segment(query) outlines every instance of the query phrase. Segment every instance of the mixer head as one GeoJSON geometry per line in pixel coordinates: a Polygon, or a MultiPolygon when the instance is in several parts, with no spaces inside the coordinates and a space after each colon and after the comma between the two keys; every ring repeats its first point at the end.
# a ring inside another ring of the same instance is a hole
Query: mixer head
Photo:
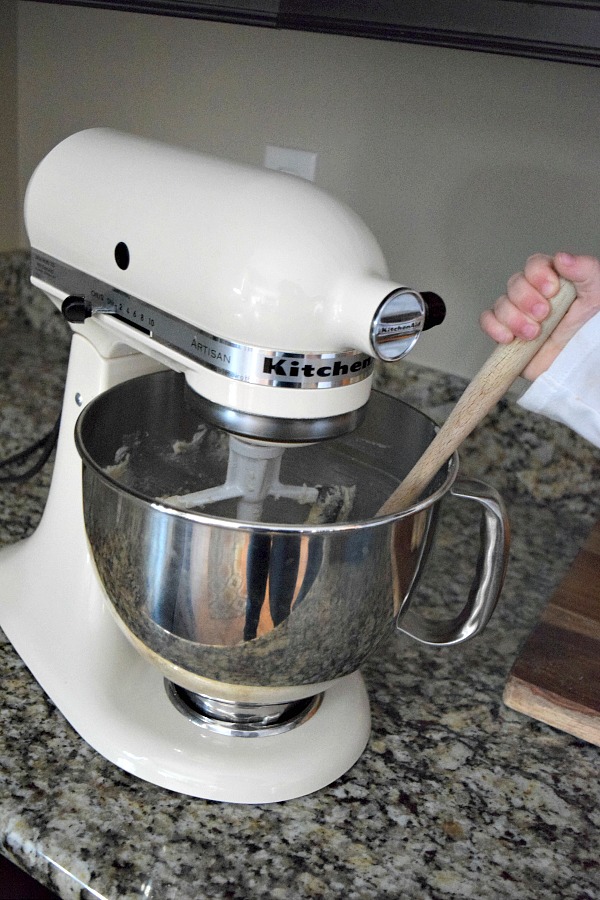
{"type": "Polygon", "coordinates": [[[389,278],[381,251],[371,232],[352,211],[305,180],[258,168],[244,166],[105,129],[91,129],[64,140],[39,165],[28,186],[25,207],[26,224],[32,247],[32,279],[62,310],[74,329],[93,343],[105,358],[138,351],[185,375],[203,419],[244,438],[285,444],[317,441],[346,433],[356,428],[369,397],[375,360],[397,361],[413,347],[421,331],[443,319],[444,303],[435,295],[406,288],[389,278]]]}

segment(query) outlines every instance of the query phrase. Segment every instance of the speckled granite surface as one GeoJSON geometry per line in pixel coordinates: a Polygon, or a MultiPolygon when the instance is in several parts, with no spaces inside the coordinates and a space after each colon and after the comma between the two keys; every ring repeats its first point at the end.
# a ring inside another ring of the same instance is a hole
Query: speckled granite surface
{"type": "MultiPolygon", "coordinates": [[[[599,749],[504,708],[501,697],[506,677],[523,641],[599,514],[597,491],[600,453],[559,426],[537,419],[505,400],[462,449],[462,469],[491,481],[505,495],[513,530],[510,570],[499,606],[484,635],[463,647],[434,651],[402,637],[392,639],[364,669],[373,715],[372,737],[364,754],[350,772],[315,795],[273,806],[245,807],[207,802],[180,796],[139,781],[112,766],[83,743],[48,700],[7,641],[1,642],[2,704],[0,710],[0,833],[3,852],[63,897],[172,900],[279,898],[495,898],[589,900],[600,897],[598,838],[600,823],[599,749]]],[[[68,342],[62,325],[28,289],[23,293],[24,254],[0,257],[0,459],[30,442],[51,426],[60,406],[68,342]]],[[[445,508],[436,546],[418,595],[434,607],[463,598],[472,572],[476,526],[468,509],[453,502],[445,508]]],[[[398,377],[381,379],[386,388],[441,421],[464,386],[462,381],[408,364],[398,367],[398,377]]],[[[51,466],[25,486],[0,487],[0,543],[14,542],[34,528],[44,506],[51,466]]]]}

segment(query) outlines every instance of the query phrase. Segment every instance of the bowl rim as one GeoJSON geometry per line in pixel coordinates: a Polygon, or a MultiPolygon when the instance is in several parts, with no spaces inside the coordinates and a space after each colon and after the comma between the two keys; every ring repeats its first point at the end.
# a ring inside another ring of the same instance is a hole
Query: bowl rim
{"type": "MultiPolygon", "coordinates": [[[[160,513],[190,522],[235,531],[243,531],[305,535],[349,532],[360,529],[377,527],[412,516],[435,505],[450,489],[458,476],[459,466],[459,456],[456,450],[440,470],[446,468],[444,480],[439,486],[401,511],[381,516],[342,522],[316,524],[260,522],[212,515],[204,512],[181,508],[163,501],[159,498],[151,498],[134,488],[125,486],[94,459],[85,445],[82,433],[84,421],[96,399],[120,386],[115,385],[91,400],[80,413],[76,422],[74,432],[75,445],[83,466],[83,475],[88,468],[104,484],[130,501],[135,501],[160,513]]],[[[440,426],[429,416],[410,404],[383,391],[374,389],[373,392],[403,405],[431,423],[436,433],[440,426]]]]}

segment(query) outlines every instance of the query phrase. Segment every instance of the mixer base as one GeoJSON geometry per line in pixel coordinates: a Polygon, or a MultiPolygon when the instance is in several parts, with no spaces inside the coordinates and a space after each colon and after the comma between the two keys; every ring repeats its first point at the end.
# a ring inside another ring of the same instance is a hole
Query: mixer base
{"type": "Polygon", "coordinates": [[[170,790],[200,798],[233,803],[260,804],[283,801],[315,792],[336,780],[354,765],[364,750],[370,734],[369,702],[362,677],[358,671],[338,680],[324,692],[321,704],[306,721],[291,730],[251,740],[207,731],[178,711],[167,696],[161,673],[138,654],[120,632],[108,610],[89,559],[78,571],[58,561],[49,543],[45,547],[40,530],[29,539],[0,552],[0,573],[4,593],[0,624],[38,682],[79,735],[108,760],[134,776],[170,790]]]}
{"type": "Polygon", "coordinates": [[[80,463],[72,437],[79,410],[77,398],[89,399],[123,378],[143,374],[157,367],[151,360],[137,355],[106,361],[78,334],[73,339],[59,439],[51,488],[42,521],[32,536],[0,551],[0,626],[38,682],[78,734],[105,758],[130,774],[172,791],[210,800],[255,804],[282,801],[319,790],[345,773],[364,751],[370,732],[369,703],[362,678],[358,671],[335,682],[325,692],[321,705],[307,721],[287,732],[249,740],[204,731],[174,708],[166,693],[161,672],[138,653],[120,631],[104,597],[87,547],[82,511],[80,463]]]}

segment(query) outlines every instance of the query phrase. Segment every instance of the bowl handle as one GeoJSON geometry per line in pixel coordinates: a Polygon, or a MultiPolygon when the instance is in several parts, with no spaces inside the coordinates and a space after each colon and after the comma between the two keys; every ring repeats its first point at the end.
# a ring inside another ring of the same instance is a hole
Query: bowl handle
{"type": "Polygon", "coordinates": [[[424,644],[446,646],[457,644],[472,638],[485,628],[494,610],[502,588],[508,559],[509,539],[509,522],[503,502],[498,492],[486,483],[474,479],[458,477],[450,492],[456,497],[475,501],[482,506],[482,517],[479,552],[474,579],[465,605],[457,616],[447,621],[430,621],[406,603],[398,615],[396,622],[397,629],[424,644]]]}

